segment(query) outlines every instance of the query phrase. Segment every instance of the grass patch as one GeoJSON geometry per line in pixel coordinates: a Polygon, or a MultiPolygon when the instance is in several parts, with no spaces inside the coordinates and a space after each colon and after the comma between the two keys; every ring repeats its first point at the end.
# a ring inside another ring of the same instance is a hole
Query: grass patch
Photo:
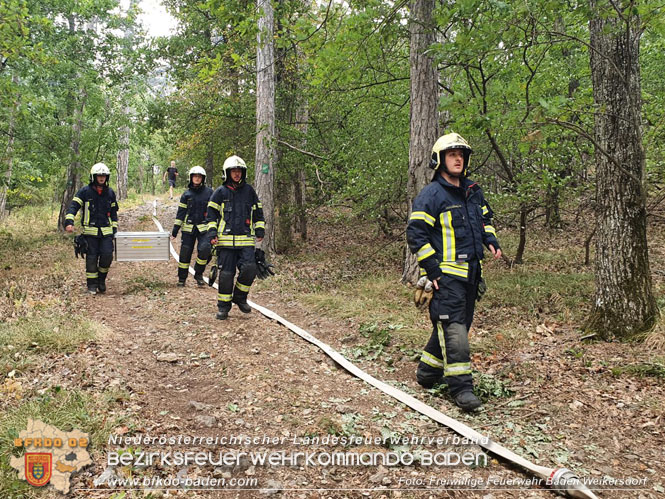
{"type": "Polygon", "coordinates": [[[0,223],[0,270],[9,270],[27,260],[33,261],[32,253],[48,248],[49,252],[49,265],[55,260],[62,260],[63,251],[53,251],[58,246],[66,247],[67,244],[71,244],[71,237],[67,237],[58,231],[57,223],[58,211],[50,206],[46,205],[26,207],[13,211],[11,215],[0,223]]]}
{"type": "Polygon", "coordinates": [[[614,376],[619,377],[626,374],[638,377],[651,377],[665,380],[665,362],[662,361],[656,362],[632,364],[625,366],[619,366],[611,368],[611,372],[614,376]]]}
{"type": "Polygon", "coordinates": [[[488,281],[488,292],[479,306],[492,308],[499,307],[509,307],[517,310],[522,318],[536,320],[545,315],[564,321],[582,322],[586,316],[591,303],[594,290],[594,278],[592,273],[574,273],[562,272],[556,273],[525,267],[520,267],[516,269],[493,272],[488,281]]]}
{"type": "Polygon", "coordinates": [[[24,318],[12,323],[2,323],[0,329],[0,371],[4,375],[14,369],[22,370],[34,363],[38,356],[46,354],[59,353],[68,353],[76,350],[81,343],[94,339],[101,325],[81,316],[57,312],[48,314],[41,314],[37,316],[24,318]]]}
{"type": "Polygon", "coordinates": [[[43,496],[42,491],[36,489],[17,477],[17,473],[10,465],[10,458],[21,456],[23,451],[13,446],[13,440],[18,437],[20,432],[26,429],[28,419],[35,419],[54,426],[63,431],[78,429],[89,434],[91,443],[87,451],[103,448],[113,428],[122,421],[107,416],[111,405],[118,399],[117,395],[96,398],[79,390],[65,391],[56,386],[43,395],[37,395],[18,407],[12,409],[0,416],[0,488],[3,492],[3,497],[34,497],[43,496]]]}
{"type": "Polygon", "coordinates": [[[376,276],[364,276],[353,280],[340,283],[338,287],[327,292],[305,293],[298,297],[304,304],[317,311],[338,319],[353,319],[361,324],[373,324],[380,329],[389,328],[398,329],[402,338],[422,339],[422,331],[431,327],[427,314],[419,311],[413,306],[412,299],[413,290],[400,284],[395,276],[376,276]]]}
{"type": "Polygon", "coordinates": [[[137,275],[128,280],[126,284],[125,294],[139,294],[145,292],[146,290],[154,292],[160,292],[169,286],[169,283],[165,281],[156,275],[145,276],[137,275]]]}

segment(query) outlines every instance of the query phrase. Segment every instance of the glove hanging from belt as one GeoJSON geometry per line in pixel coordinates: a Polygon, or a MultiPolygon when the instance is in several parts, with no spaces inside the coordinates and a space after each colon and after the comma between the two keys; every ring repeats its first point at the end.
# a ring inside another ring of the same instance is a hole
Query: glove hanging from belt
{"type": "Polygon", "coordinates": [[[426,276],[422,276],[418,281],[416,285],[416,289],[414,295],[414,303],[416,307],[420,310],[427,310],[432,299],[433,295],[433,288],[432,283],[426,276]]]}
{"type": "Polygon", "coordinates": [[[265,252],[260,249],[255,249],[255,259],[257,266],[257,277],[262,280],[276,274],[273,270],[274,265],[266,261],[265,256],[265,252]]]}
{"type": "Polygon", "coordinates": [[[212,287],[217,277],[218,272],[217,257],[217,247],[213,246],[211,253],[211,257],[210,258],[212,262],[212,266],[211,267],[208,281],[208,285],[212,287]]]}
{"type": "Polygon", "coordinates": [[[88,244],[85,236],[81,234],[75,237],[73,241],[75,256],[77,259],[79,256],[84,259],[88,251],[88,244]]]}
{"type": "Polygon", "coordinates": [[[480,301],[487,290],[487,286],[485,280],[481,277],[478,283],[476,301],[480,301]]]}

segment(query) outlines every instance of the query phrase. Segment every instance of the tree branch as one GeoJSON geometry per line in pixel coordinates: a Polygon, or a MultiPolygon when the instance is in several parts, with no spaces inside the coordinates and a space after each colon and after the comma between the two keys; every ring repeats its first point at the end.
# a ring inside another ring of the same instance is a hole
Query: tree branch
{"type": "Polygon", "coordinates": [[[286,142],[280,139],[278,139],[278,143],[283,145],[293,150],[316,159],[320,159],[325,161],[329,161],[329,158],[324,157],[301,149],[286,142]]]}

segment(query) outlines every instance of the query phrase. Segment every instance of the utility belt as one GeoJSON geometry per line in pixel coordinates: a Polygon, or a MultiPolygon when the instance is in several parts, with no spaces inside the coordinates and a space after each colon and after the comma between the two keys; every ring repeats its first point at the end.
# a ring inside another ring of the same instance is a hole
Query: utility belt
{"type": "Polygon", "coordinates": [[[223,234],[218,236],[218,243],[214,246],[221,247],[227,247],[231,248],[240,247],[255,247],[255,239],[256,239],[254,235],[233,235],[223,234]]]}
{"type": "Polygon", "coordinates": [[[182,226],[182,231],[185,232],[189,233],[193,232],[193,229],[196,228],[200,233],[204,233],[206,232],[208,228],[208,224],[204,223],[196,224],[185,222],[182,226]]]}
{"type": "Polygon", "coordinates": [[[91,226],[83,226],[82,234],[90,236],[99,236],[100,230],[102,236],[106,236],[113,235],[113,226],[96,227],[98,226],[91,226]]]}
{"type": "MultiPolygon", "coordinates": [[[[471,261],[445,261],[439,263],[439,267],[443,274],[449,275],[460,279],[467,280],[470,278],[478,280],[482,279],[482,262],[477,260],[473,260],[471,261]]],[[[421,276],[427,276],[425,271],[421,266],[419,274],[421,276]]]]}

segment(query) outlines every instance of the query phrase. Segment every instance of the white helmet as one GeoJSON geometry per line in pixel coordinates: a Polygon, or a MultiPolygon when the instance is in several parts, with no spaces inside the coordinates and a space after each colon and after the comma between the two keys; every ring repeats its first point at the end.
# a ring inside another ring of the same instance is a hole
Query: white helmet
{"type": "Polygon", "coordinates": [[[238,156],[234,155],[226,159],[223,165],[223,179],[226,180],[229,178],[229,170],[236,168],[239,168],[243,170],[242,178],[243,181],[246,177],[247,171],[247,167],[243,159],[238,156]]]}
{"type": "Polygon", "coordinates": [[[193,166],[189,171],[188,173],[190,185],[190,188],[193,184],[192,183],[192,176],[196,174],[203,176],[202,180],[201,185],[205,185],[206,173],[205,169],[200,166],[193,166]]]}
{"type": "Polygon", "coordinates": [[[109,178],[111,173],[109,169],[105,164],[100,162],[93,165],[90,171],[90,179],[91,183],[96,183],[96,175],[107,175],[106,181],[106,185],[108,185],[109,178]]]}

